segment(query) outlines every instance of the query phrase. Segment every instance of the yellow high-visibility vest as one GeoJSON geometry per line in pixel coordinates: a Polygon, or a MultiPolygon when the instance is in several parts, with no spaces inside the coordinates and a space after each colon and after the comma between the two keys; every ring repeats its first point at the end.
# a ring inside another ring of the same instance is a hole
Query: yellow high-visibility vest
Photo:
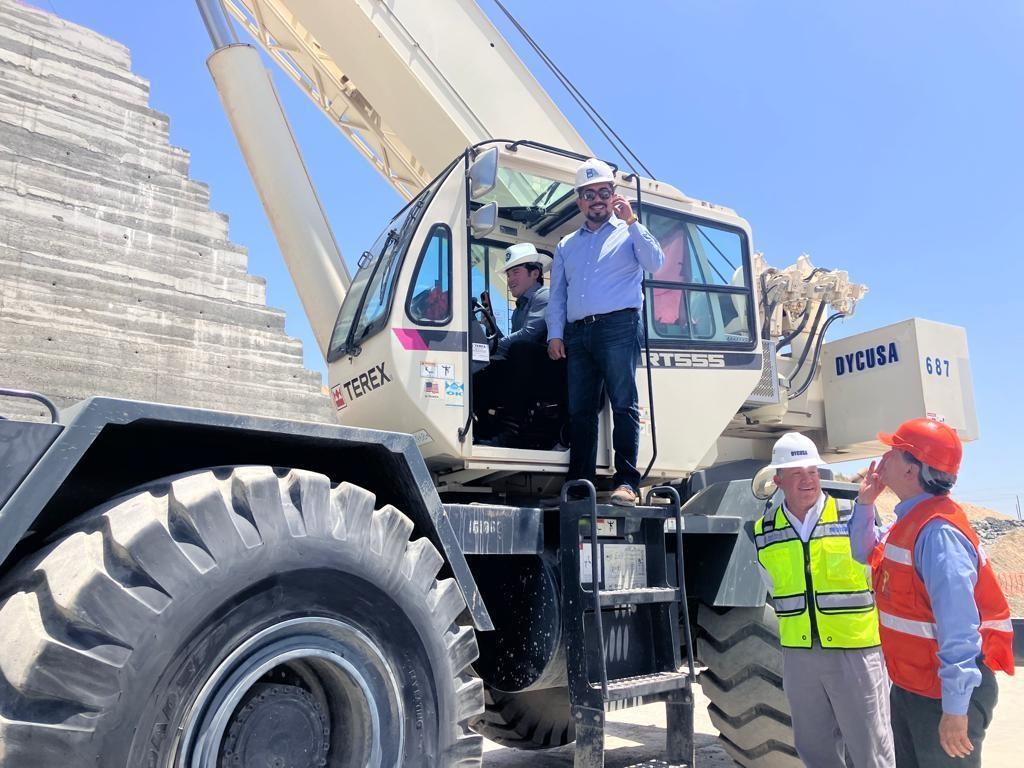
{"type": "Polygon", "coordinates": [[[779,624],[781,645],[794,648],[810,648],[815,637],[823,648],[851,649],[872,647],[880,645],[877,612],[867,566],[853,560],[848,533],[849,512],[840,517],[834,497],[827,496],[819,521],[805,544],[780,507],[772,514],[767,514],[756,522],[754,528],[758,559],[773,580],[772,597],[779,624]]]}

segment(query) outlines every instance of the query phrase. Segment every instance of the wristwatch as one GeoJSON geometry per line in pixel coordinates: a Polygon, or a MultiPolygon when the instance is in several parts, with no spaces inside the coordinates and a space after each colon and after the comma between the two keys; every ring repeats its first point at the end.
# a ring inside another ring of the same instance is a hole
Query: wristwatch
{"type": "Polygon", "coordinates": [[[630,219],[626,221],[627,226],[631,225],[636,222],[638,221],[638,217],[634,214],[630,219]]]}

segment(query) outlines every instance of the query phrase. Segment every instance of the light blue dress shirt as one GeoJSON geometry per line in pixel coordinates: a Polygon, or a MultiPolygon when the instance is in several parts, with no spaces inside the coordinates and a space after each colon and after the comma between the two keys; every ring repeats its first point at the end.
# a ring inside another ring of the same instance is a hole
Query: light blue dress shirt
{"type": "MultiPolygon", "coordinates": [[[[973,690],[982,681],[976,660],[981,653],[980,615],[973,595],[978,575],[977,553],[969,540],[953,526],[943,520],[933,520],[922,528],[915,543],[913,554],[915,569],[926,586],[937,628],[943,713],[966,715],[973,690]]],[[[875,526],[875,506],[857,503],[849,527],[852,554],[859,562],[867,563],[872,549],[888,529],[875,526]]],[[[897,519],[901,519],[920,502],[932,498],[931,494],[923,493],[898,503],[895,509],[897,519]]]]}
{"type": "Polygon", "coordinates": [[[562,239],[556,250],[551,272],[550,298],[547,310],[548,339],[564,339],[565,324],[590,316],[631,308],[640,309],[643,303],[642,283],[644,270],[654,273],[663,265],[664,255],[657,241],[639,221],[628,225],[614,215],[596,231],[589,230],[586,225],[562,239]]]}

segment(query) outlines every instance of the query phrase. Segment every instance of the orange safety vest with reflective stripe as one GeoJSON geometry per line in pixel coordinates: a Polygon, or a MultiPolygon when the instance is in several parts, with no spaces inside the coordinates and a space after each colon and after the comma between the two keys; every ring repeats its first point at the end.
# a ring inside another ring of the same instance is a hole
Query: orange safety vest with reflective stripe
{"type": "Polygon", "coordinates": [[[978,575],[973,596],[980,613],[983,661],[991,669],[1014,675],[1013,634],[1008,605],[984,552],[962,509],[948,497],[937,496],[918,503],[907,515],[897,521],[871,554],[872,580],[876,595],[883,652],[890,677],[895,684],[906,690],[935,699],[941,698],[936,622],[927,590],[914,565],[914,549],[918,536],[925,525],[935,519],[945,520],[963,534],[974,547],[978,563],[978,575]]]}

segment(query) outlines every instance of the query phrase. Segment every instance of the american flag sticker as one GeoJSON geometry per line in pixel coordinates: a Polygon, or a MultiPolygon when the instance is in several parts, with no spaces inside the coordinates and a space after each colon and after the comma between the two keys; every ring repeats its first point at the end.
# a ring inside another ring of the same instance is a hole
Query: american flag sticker
{"type": "Polygon", "coordinates": [[[429,379],[424,381],[423,396],[430,399],[440,399],[441,395],[441,390],[439,382],[437,380],[429,379]]]}

